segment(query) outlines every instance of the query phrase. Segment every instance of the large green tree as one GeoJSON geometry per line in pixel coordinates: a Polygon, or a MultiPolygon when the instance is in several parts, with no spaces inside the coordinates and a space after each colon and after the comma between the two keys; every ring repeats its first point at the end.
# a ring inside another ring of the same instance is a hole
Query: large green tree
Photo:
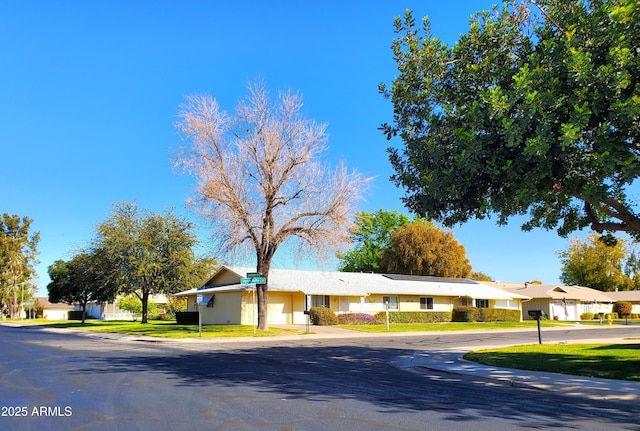
{"type": "Polygon", "coordinates": [[[193,248],[197,242],[193,224],[169,211],[159,214],[141,209],[137,203],[122,203],[115,204],[110,218],[98,226],[95,248],[108,257],[109,273],[118,284],[120,294],[136,294],[142,303],[141,323],[146,323],[149,297],[155,294],[171,294],[183,289],[200,285],[204,280],[202,270],[203,266],[198,264],[193,248]]]}
{"type": "Polygon", "coordinates": [[[604,291],[612,291],[616,289],[626,290],[634,287],[634,281],[624,271],[625,262],[629,255],[625,240],[619,240],[613,244],[608,244],[600,239],[597,234],[590,234],[586,241],[576,238],[571,238],[569,249],[558,252],[562,265],[560,278],[563,283],[588,287],[604,291]]]}
{"type": "Polygon", "coordinates": [[[30,233],[32,219],[28,217],[21,218],[17,215],[11,215],[4,213],[0,220],[0,297],[2,301],[1,308],[5,309],[6,305],[5,301],[9,303],[9,313],[12,318],[17,317],[18,307],[18,297],[19,291],[31,290],[35,288],[32,279],[36,275],[34,266],[37,262],[37,247],[40,237],[39,232],[30,233]]]}
{"type": "Polygon", "coordinates": [[[116,297],[118,287],[108,268],[108,260],[98,252],[94,253],[81,253],[76,255],[69,261],[58,260],[48,267],[48,271],[51,281],[47,286],[49,301],[53,303],[63,302],[72,305],[79,304],[82,312],[82,324],[84,324],[87,304],[94,301],[99,303],[112,301],[116,297]]]}
{"type": "Polygon", "coordinates": [[[401,226],[391,233],[390,246],[383,251],[381,265],[386,272],[392,273],[460,278],[470,277],[472,268],[466,256],[466,249],[453,236],[451,232],[444,231],[423,220],[418,220],[401,226]]]}
{"type": "Polygon", "coordinates": [[[382,127],[388,138],[399,136],[404,145],[389,149],[396,184],[406,189],[405,204],[414,212],[448,226],[494,214],[502,225],[511,215],[529,215],[522,229],[555,228],[562,235],[589,226],[595,231],[640,233],[638,206],[629,197],[629,188],[640,173],[640,4],[637,0],[519,0],[503,2],[501,6],[474,16],[469,29],[454,46],[448,46],[431,34],[428,18],[419,29],[410,11],[394,22],[398,36],[392,44],[399,73],[388,88],[382,83],[379,90],[394,104],[394,121],[382,127]]]}
{"type": "Polygon", "coordinates": [[[401,226],[410,222],[409,216],[396,212],[381,209],[375,212],[357,212],[350,236],[354,246],[344,253],[337,254],[340,261],[338,267],[339,271],[354,272],[372,272],[377,273],[381,272],[380,264],[383,251],[391,245],[391,232],[401,226]]]}

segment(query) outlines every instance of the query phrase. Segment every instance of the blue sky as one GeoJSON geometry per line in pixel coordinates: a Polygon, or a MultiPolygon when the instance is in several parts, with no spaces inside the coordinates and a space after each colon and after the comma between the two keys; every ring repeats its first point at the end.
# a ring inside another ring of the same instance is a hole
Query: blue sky
{"type": "MultiPolygon", "coordinates": [[[[381,208],[404,211],[400,198],[404,194],[388,180],[392,172],[385,149],[389,144],[377,127],[391,118],[391,105],[376,92],[379,82],[389,83],[396,74],[390,48],[393,32],[393,18],[412,8],[417,18],[429,15],[433,33],[451,45],[467,30],[469,16],[478,9],[489,8],[492,2],[482,0],[449,2],[421,1],[261,1],[239,0],[231,2],[195,1],[40,1],[0,2],[0,182],[2,189],[0,212],[34,218],[34,227],[41,235],[38,271],[40,294],[46,294],[47,267],[57,259],[68,259],[94,236],[94,226],[107,218],[114,202],[136,200],[144,207],[159,212],[170,207],[201,225],[202,241],[207,241],[206,225],[184,204],[193,187],[193,179],[172,170],[170,153],[181,143],[174,129],[178,108],[188,94],[209,92],[225,109],[232,110],[238,99],[245,96],[247,83],[261,77],[273,94],[290,88],[303,94],[307,116],[328,125],[330,151],[326,154],[330,161],[346,160],[348,166],[376,179],[361,209],[370,212],[381,208]]],[[[568,241],[549,231],[520,232],[518,220],[500,228],[493,220],[474,221],[453,229],[456,239],[465,246],[473,268],[501,281],[520,282],[537,278],[546,283],[557,283],[561,267],[555,251],[567,248],[568,241]]],[[[275,266],[293,266],[284,254],[276,257],[275,266]]],[[[335,269],[325,262],[319,269],[335,269]]]]}

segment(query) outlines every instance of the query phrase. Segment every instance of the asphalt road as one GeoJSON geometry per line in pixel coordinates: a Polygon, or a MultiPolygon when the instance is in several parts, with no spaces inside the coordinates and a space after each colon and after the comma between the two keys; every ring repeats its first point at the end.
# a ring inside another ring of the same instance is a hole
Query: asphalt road
{"type": "MultiPolygon", "coordinates": [[[[280,430],[284,431],[313,430],[510,430],[519,429],[640,430],[640,407],[634,402],[583,399],[542,391],[523,388],[477,378],[403,369],[394,365],[417,352],[459,347],[516,344],[537,342],[537,334],[528,331],[455,334],[431,333],[415,336],[393,336],[320,339],[302,336],[294,340],[175,342],[148,342],[129,337],[116,338],[45,331],[33,327],[17,328],[0,325],[0,430],[280,430]]],[[[548,342],[587,338],[638,336],[638,326],[605,330],[555,331],[544,336],[548,342]]]]}

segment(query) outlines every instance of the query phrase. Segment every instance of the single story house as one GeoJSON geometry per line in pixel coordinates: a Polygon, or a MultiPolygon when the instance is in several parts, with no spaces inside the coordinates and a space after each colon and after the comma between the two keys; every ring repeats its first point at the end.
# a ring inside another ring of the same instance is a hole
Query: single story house
{"type": "MultiPolygon", "coordinates": [[[[390,311],[419,311],[424,312],[451,311],[456,306],[466,305],[484,308],[496,308],[521,310],[522,301],[531,299],[525,295],[506,291],[479,282],[463,279],[383,274],[272,269],[269,275],[268,324],[303,324],[307,322],[305,311],[312,307],[327,307],[337,313],[366,313],[371,315],[384,310],[388,306],[390,311]]],[[[200,311],[203,324],[255,324],[257,320],[257,310],[254,286],[241,284],[241,278],[254,271],[254,268],[222,266],[203,286],[175,294],[188,299],[188,311],[200,311]],[[198,306],[198,297],[203,305],[198,306]]]]}
{"type": "Polygon", "coordinates": [[[632,302],[632,314],[640,314],[640,290],[632,290],[630,291],[624,291],[606,292],[607,295],[612,298],[615,302],[620,301],[632,302]]]}
{"type": "MultiPolygon", "coordinates": [[[[64,303],[51,303],[47,297],[36,297],[34,308],[42,308],[42,318],[48,320],[68,320],[68,312],[74,310],[74,306],[64,303]]],[[[28,314],[28,308],[27,311],[28,314]]]]}
{"type": "Polygon", "coordinates": [[[523,303],[522,307],[524,319],[532,319],[529,315],[528,310],[542,310],[546,316],[551,319],[575,321],[580,320],[581,313],[590,312],[595,314],[611,312],[613,304],[616,300],[609,295],[612,292],[605,292],[586,287],[574,286],[547,285],[527,283],[516,283],[486,282],[486,284],[502,289],[507,292],[528,296],[530,300],[523,303]]]}

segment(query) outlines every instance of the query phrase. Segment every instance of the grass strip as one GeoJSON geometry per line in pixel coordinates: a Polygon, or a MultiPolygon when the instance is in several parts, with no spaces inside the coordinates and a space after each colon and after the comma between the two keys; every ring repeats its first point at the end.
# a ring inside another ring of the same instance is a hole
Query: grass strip
{"type": "MultiPolygon", "coordinates": [[[[80,321],[58,321],[36,320],[14,321],[23,325],[35,325],[44,327],[112,333],[177,339],[184,338],[199,338],[199,329],[197,325],[179,325],[171,321],[151,321],[145,324],[139,322],[123,321],[105,321],[88,319],[83,326],[80,321]]],[[[231,337],[263,337],[301,334],[301,331],[279,328],[271,328],[266,331],[255,331],[252,325],[202,325],[202,338],[231,337]]]]}
{"type": "Polygon", "coordinates": [[[515,346],[506,348],[482,350],[468,353],[464,355],[464,359],[492,366],[525,370],[550,372],[582,376],[623,380],[640,381],[640,343],[632,344],[538,344],[515,346]]]}

